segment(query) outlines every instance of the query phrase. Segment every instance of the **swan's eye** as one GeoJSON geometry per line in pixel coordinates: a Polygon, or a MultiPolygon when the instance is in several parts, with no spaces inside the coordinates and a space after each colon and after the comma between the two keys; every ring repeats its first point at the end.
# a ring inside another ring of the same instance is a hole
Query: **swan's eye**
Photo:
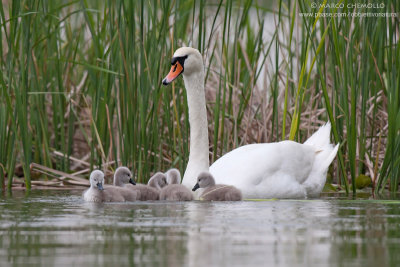
{"type": "Polygon", "coordinates": [[[174,56],[171,60],[171,65],[176,65],[177,62],[179,62],[183,67],[184,65],[185,60],[188,58],[188,55],[185,56],[175,57],[174,56]]]}

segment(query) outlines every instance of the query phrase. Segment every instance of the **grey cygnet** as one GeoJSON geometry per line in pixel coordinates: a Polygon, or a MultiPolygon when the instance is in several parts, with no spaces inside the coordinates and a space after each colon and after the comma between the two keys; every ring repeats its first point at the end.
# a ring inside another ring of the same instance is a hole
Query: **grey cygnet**
{"type": "Polygon", "coordinates": [[[159,198],[159,191],[155,188],[142,184],[136,184],[132,175],[131,171],[126,167],[120,167],[115,171],[114,178],[114,185],[126,188],[130,190],[136,191],[138,196],[138,200],[146,201],[149,200],[158,200],[159,198]]]}
{"type": "Polygon", "coordinates": [[[168,185],[163,188],[160,192],[160,200],[179,201],[189,201],[193,200],[193,195],[188,188],[187,188],[179,183],[181,183],[181,176],[179,170],[175,169],[169,169],[165,174],[167,179],[168,185]]]}
{"type": "Polygon", "coordinates": [[[211,173],[207,172],[203,172],[199,174],[196,185],[193,187],[192,192],[200,188],[205,188],[201,196],[200,195],[200,200],[213,201],[238,201],[242,200],[242,195],[240,190],[233,186],[220,184],[215,184],[215,180],[211,173]]]}
{"type": "Polygon", "coordinates": [[[92,202],[117,202],[132,201],[136,201],[138,197],[136,192],[128,189],[110,185],[104,186],[104,173],[99,170],[94,170],[90,176],[90,188],[83,193],[83,197],[85,201],[92,202]]]}

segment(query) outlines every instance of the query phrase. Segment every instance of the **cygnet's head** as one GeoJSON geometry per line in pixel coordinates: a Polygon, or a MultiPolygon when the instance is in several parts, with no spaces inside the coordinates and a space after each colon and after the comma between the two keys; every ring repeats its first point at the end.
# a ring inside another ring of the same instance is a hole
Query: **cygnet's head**
{"type": "Polygon", "coordinates": [[[183,73],[184,76],[189,76],[195,73],[204,71],[203,60],[200,52],[196,49],[189,47],[182,47],[177,49],[174,54],[171,60],[171,65],[172,65],[171,69],[169,73],[163,80],[163,84],[166,85],[170,84],[173,81],[181,74],[183,73]]]}
{"type": "Polygon", "coordinates": [[[165,174],[166,176],[166,180],[168,184],[180,184],[181,182],[181,177],[180,173],[178,169],[173,168],[173,169],[168,170],[165,174]]]}
{"type": "Polygon", "coordinates": [[[196,191],[199,188],[204,188],[215,185],[215,180],[211,173],[207,172],[201,172],[198,177],[196,185],[193,187],[192,191],[196,191]]]}
{"type": "Polygon", "coordinates": [[[119,186],[121,186],[125,184],[130,183],[134,185],[136,185],[135,181],[132,178],[132,174],[130,170],[126,167],[122,167],[124,166],[117,168],[114,175],[114,185],[119,186]]]}
{"type": "Polygon", "coordinates": [[[104,180],[104,174],[102,171],[98,170],[93,170],[90,176],[90,184],[92,188],[96,188],[100,190],[104,190],[103,186],[104,180]]]}
{"type": "Polygon", "coordinates": [[[148,184],[149,186],[160,189],[168,184],[167,183],[167,182],[165,174],[161,172],[158,172],[155,174],[149,179],[148,184]]]}

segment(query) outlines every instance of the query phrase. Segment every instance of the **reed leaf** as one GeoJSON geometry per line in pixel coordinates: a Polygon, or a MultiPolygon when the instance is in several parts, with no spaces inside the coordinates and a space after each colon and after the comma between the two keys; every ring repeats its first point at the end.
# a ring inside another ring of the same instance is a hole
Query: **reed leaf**
{"type": "MultiPolygon", "coordinates": [[[[22,167],[26,188],[31,186],[31,163],[67,173],[95,167],[111,170],[122,164],[130,167],[140,183],[146,182],[153,173],[175,167],[185,171],[189,153],[189,127],[186,94],[182,79],[167,88],[161,87],[161,81],[169,69],[171,56],[178,47],[188,45],[199,49],[203,53],[206,76],[205,84],[210,138],[210,162],[239,146],[252,143],[281,141],[287,139],[303,142],[328,119],[331,123],[334,143],[340,143],[340,150],[329,174],[348,191],[360,173],[374,177],[376,193],[388,188],[393,192],[397,192],[400,173],[400,111],[399,79],[400,59],[398,18],[322,16],[328,14],[370,12],[365,9],[322,7],[312,8],[310,1],[278,1],[273,4],[248,0],[234,0],[206,1],[202,0],[104,1],[77,0],[69,1],[4,1],[0,6],[0,186],[11,189],[16,167],[22,167]]],[[[387,0],[383,12],[399,14],[400,4],[387,0]]]]}

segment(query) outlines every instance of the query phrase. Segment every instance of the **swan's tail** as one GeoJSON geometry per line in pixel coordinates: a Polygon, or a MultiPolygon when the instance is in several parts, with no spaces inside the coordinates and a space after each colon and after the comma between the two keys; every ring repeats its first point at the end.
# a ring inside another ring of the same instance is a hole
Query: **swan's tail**
{"type": "Polygon", "coordinates": [[[317,132],[316,132],[309,138],[308,138],[304,144],[312,146],[316,149],[317,156],[315,162],[320,170],[327,169],[335,157],[338,151],[339,143],[334,148],[334,145],[330,143],[331,122],[327,122],[327,123],[319,128],[317,132]]]}
{"type": "Polygon", "coordinates": [[[320,127],[304,144],[312,146],[316,150],[316,155],[312,170],[310,176],[305,183],[307,191],[307,195],[313,195],[320,193],[326,181],[326,174],[329,166],[333,160],[336,156],[339,147],[339,143],[335,146],[330,143],[330,137],[331,125],[329,121],[325,125],[320,127]]]}
{"type": "Polygon", "coordinates": [[[330,144],[330,137],[331,127],[331,123],[328,121],[325,125],[321,126],[312,136],[308,138],[304,144],[310,145],[316,147],[323,147],[327,144],[330,144]]]}

